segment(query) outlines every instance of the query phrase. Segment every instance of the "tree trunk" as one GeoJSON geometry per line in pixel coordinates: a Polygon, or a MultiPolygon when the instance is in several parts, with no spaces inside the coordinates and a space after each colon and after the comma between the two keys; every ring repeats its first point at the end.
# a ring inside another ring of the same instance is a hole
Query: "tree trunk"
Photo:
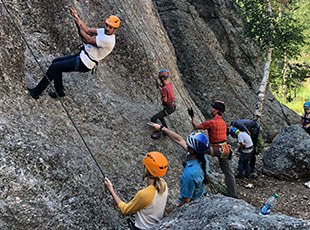
{"type": "Polygon", "coordinates": [[[282,72],[282,96],[283,98],[287,98],[287,87],[288,71],[288,64],[287,57],[285,54],[284,62],[284,66],[282,72]]]}
{"type": "Polygon", "coordinates": [[[270,67],[271,62],[272,60],[271,55],[272,57],[272,50],[271,43],[270,45],[267,52],[267,57],[264,68],[264,73],[263,78],[258,91],[257,100],[255,111],[256,120],[259,122],[262,116],[263,107],[263,103],[265,99],[265,94],[267,87],[269,79],[270,67]]]}
{"type": "Polygon", "coordinates": [[[272,59],[272,43],[273,25],[271,20],[272,16],[272,12],[271,5],[269,0],[267,0],[267,11],[269,15],[270,19],[270,28],[269,42],[267,52],[267,56],[264,68],[263,78],[259,88],[257,98],[257,102],[255,108],[255,114],[257,122],[260,122],[262,115],[263,107],[263,103],[265,99],[265,94],[269,80],[270,66],[272,59]]]}

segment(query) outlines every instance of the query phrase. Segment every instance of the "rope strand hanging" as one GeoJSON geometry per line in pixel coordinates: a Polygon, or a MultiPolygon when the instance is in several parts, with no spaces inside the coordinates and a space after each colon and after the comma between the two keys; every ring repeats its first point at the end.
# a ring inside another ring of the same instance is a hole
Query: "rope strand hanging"
{"type": "MultiPolygon", "coordinates": [[[[105,177],[105,175],[104,173],[93,154],[86,142],[80,131],[75,123],[72,118],[64,104],[62,100],[59,96],[53,85],[51,84],[51,85],[53,89],[56,93],[58,100],[59,98],[60,103],[64,110],[67,116],[80,137],[88,152],[90,154],[99,170],[103,177],[105,177]]],[[[9,18],[16,29],[22,38],[25,43],[31,54],[34,58],[40,69],[44,75],[45,78],[47,78],[48,82],[51,83],[47,76],[43,68],[39,62],[33,51],[22,32],[21,28],[18,25],[13,18],[12,15],[7,7],[7,6],[3,0],[1,0],[2,3],[4,7],[8,14],[9,18]]]]}
{"type": "MultiPolygon", "coordinates": [[[[154,46],[152,41],[149,37],[147,33],[146,34],[145,29],[142,29],[142,32],[145,36],[149,44],[152,46],[154,53],[162,66],[164,66],[164,65],[157,51],[154,46]]],[[[132,4],[129,3],[128,0],[125,0],[125,2],[126,2],[137,21],[140,28],[144,28],[141,22],[141,18],[144,18],[142,17],[138,17],[135,10],[133,9],[132,4]]],[[[177,91],[185,105],[188,108],[192,107],[190,102],[183,97],[183,95],[171,77],[171,80],[173,83],[177,91]]],[[[144,52],[146,56],[148,65],[150,65],[148,59],[146,50],[144,46],[143,45],[144,52]]],[[[126,12],[121,0],[118,0],[119,4],[124,10],[126,12]]],[[[134,29],[134,30],[138,37],[141,42],[142,40],[135,28],[134,29]]],[[[198,115],[201,121],[205,119],[201,119],[201,117],[199,113],[198,114],[198,115]]],[[[116,0],[113,0],[113,1],[117,6],[116,0]]],[[[127,13],[126,13],[125,14],[128,19],[127,13]]],[[[119,11],[121,11],[120,9],[119,7],[119,11]]],[[[160,45],[159,48],[161,49],[160,45]]],[[[149,69],[151,69],[150,66],[149,69]]]]}

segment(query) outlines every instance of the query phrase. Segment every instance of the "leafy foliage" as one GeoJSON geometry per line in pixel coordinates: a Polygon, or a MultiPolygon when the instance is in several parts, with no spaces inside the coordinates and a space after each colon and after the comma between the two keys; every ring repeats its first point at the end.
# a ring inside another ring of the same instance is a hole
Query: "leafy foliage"
{"type": "Polygon", "coordinates": [[[269,0],[272,8],[272,15],[267,9],[267,0],[235,0],[236,5],[239,10],[245,24],[244,31],[245,36],[249,37],[257,43],[263,51],[266,51],[270,41],[273,48],[271,70],[270,74],[271,88],[277,95],[289,99],[293,98],[291,90],[296,90],[309,73],[309,65],[296,61],[301,52],[309,55],[310,39],[310,19],[309,15],[310,7],[310,2],[306,0],[269,0]]]}
{"type": "Polygon", "coordinates": [[[273,46],[273,53],[276,58],[282,58],[286,56],[290,58],[296,57],[300,53],[300,49],[304,42],[304,37],[303,32],[306,26],[293,17],[293,13],[299,7],[292,1],[288,4],[282,4],[283,1],[271,1],[272,5],[272,15],[268,12],[265,0],[235,0],[235,2],[241,11],[240,11],[245,23],[244,33],[248,37],[252,38],[263,50],[267,49],[270,39],[273,46]]]}

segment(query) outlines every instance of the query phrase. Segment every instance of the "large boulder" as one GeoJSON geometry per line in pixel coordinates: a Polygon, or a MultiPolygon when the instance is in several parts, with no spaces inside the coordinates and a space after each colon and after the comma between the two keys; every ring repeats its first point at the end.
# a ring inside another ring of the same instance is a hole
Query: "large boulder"
{"type": "Polygon", "coordinates": [[[263,172],[270,175],[281,178],[309,178],[310,172],[310,136],[298,125],[293,125],[293,126],[282,128],[280,132],[273,141],[270,147],[263,155],[263,172]]]}
{"type": "Polygon", "coordinates": [[[211,196],[209,197],[204,197],[201,201],[188,204],[178,209],[168,217],[164,218],[154,229],[177,229],[181,230],[200,229],[258,229],[274,229],[272,230],[281,229],[310,229],[310,222],[280,214],[273,213],[267,216],[259,215],[259,210],[251,205],[241,200],[220,196],[211,196]]]}

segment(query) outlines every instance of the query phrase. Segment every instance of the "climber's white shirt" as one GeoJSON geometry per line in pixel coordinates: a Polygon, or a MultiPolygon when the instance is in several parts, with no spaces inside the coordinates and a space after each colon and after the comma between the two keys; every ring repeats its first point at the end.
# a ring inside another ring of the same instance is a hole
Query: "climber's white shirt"
{"type": "MultiPolygon", "coordinates": [[[[96,41],[97,47],[90,44],[84,44],[85,49],[86,51],[93,60],[99,61],[103,59],[112,52],[113,49],[115,45],[115,35],[106,35],[105,32],[104,28],[98,28],[97,31],[96,41]]],[[[83,49],[80,54],[81,61],[82,61],[87,68],[92,69],[95,67],[95,63],[89,59],[87,55],[85,53],[83,49]]]]}

